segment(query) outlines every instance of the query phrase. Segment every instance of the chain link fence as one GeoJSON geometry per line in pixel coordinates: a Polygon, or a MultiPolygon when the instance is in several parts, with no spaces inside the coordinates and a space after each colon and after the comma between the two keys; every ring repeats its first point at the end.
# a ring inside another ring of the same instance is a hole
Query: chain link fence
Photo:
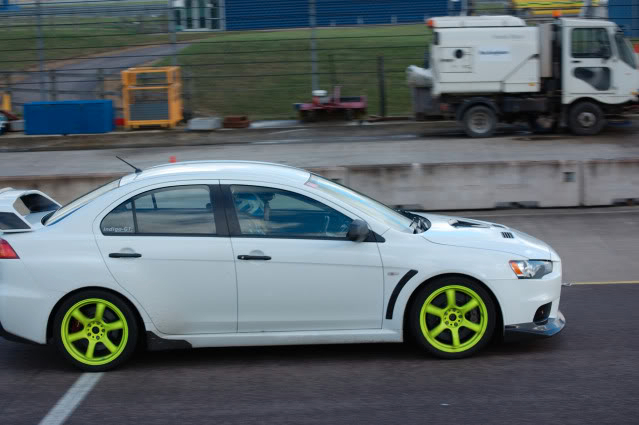
{"type": "Polygon", "coordinates": [[[247,115],[252,119],[278,119],[297,118],[292,104],[310,100],[312,89],[331,90],[339,85],[343,96],[367,96],[370,115],[411,115],[411,96],[403,75],[408,64],[422,65],[428,52],[430,33],[424,23],[429,17],[453,14],[514,14],[535,21],[551,19],[552,10],[563,9],[565,14],[597,16],[605,12],[621,24],[629,35],[639,38],[639,0],[611,1],[604,7],[603,0],[588,2],[592,7],[584,9],[581,1],[533,1],[351,0],[196,0],[52,0],[30,1],[0,0],[0,89],[12,94],[16,111],[20,113],[23,103],[46,100],[93,99],[113,99],[117,107],[121,107],[121,70],[133,67],[177,64],[182,67],[186,115],[247,115]]]}

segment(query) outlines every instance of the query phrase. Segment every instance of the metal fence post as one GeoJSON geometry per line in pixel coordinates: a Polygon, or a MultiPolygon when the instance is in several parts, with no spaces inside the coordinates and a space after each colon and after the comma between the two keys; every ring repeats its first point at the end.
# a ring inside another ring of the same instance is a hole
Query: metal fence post
{"type": "Polygon", "coordinates": [[[57,101],[57,88],[56,75],[56,71],[52,69],[53,70],[49,70],[49,91],[50,99],[53,101],[57,101]]]}
{"type": "Polygon", "coordinates": [[[309,0],[309,22],[311,29],[311,49],[312,83],[312,90],[319,90],[317,55],[316,34],[316,0],[309,0]]]}
{"type": "Polygon", "coordinates": [[[168,9],[167,14],[168,12],[169,30],[169,39],[172,47],[171,52],[171,64],[176,67],[178,63],[177,60],[177,42],[176,29],[175,14],[172,6],[173,0],[168,0],[168,9]]]}
{"type": "Polygon", "coordinates": [[[183,115],[185,121],[188,121],[193,115],[192,101],[193,89],[193,81],[192,74],[188,69],[183,74],[186,80],[184,87],[184,103],[183,108],[184,112],[183,115]]]}
{"type": "Polygon", "coordinates": [[[104,70],[101,68],[96,71],[98,83],[98,87],[99,91],[98,94],[100,99],[105,99],[105,90],[106,92],[105,81],[104,70]]]}
{"type": "Polygon", "coordinates": [[[379,115],[386,118],[386,92],[385,83],[384,60],[384,56],[378,56],[378,84],[380,108],[379,115]]]}
{"type": "Polygon", "coordinates": [[[39,77],[40,93],[41,101],[46,101],[45,78],[45,69],[44,46],[44,42],[42,30],[42,17],[41,0],[36,0],[36,8],[37,30],[37,44],[39,63],[39,77]]]}

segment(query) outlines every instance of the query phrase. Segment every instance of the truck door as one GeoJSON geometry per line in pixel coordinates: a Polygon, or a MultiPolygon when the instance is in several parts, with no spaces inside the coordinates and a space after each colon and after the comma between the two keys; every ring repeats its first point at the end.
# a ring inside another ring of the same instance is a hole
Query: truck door
{"type": "Polygon", "coordinates": [[[610,35],[607,29],[603,27],[564,27],[563,36],[563,44],[564,48],[562,72],[563,90],[563,103],[568,104],[579,98],[587,96],[605,103],[615,103],[614,71],[613,54],[610,35]]]}
{"type": "Polygon", "coordinates": [[[625,38],[623,33],[621,31],[614,33],[615,54],[612,61],[615,65],[615,69],[613,81],[616,88],[616,95],[617,101],[614,103],[621,103],[629,101],[635,98],[635,94],[639,88],[639,70],[637,66],[637,58],[633,50],[631,43],[625,38]]]}

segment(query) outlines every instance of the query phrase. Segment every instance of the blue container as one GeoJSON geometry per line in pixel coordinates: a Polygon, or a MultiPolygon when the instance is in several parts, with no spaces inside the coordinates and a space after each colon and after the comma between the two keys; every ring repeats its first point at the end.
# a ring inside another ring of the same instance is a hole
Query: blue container
{"type": "Polygon", "coordinates": [[[24,104],[25,135],[50,135],[85,134],[106,133],[114,130],[114,115],[113,104],[111,100],[89,100],[85,101],[67,101],[35,102],[24,104]]]}

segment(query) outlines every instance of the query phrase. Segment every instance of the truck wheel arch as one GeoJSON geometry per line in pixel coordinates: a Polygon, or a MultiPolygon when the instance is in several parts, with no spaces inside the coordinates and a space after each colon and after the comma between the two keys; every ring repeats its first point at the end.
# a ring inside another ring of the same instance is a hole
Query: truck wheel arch
{"type": "Polygon", "coordinates": [[[456,110],[456,121],[462,121],[465,113],[469,108],[474,106],[481,105],[485,106],[493,110],[494,114],[498,116],[500,115],[500,111],[497,105],[493,99],[481,97],[477,97],[463,101],[456,110]]]}

